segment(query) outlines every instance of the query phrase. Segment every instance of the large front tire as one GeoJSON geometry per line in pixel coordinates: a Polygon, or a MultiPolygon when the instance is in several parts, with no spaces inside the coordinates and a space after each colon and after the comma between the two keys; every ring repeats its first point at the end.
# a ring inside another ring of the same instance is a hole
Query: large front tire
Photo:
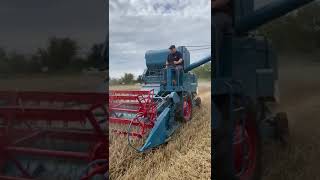
{"type": "Polygon", "coordinates": [[[225,98],[219,101],[214,107],[215,118],[218,122],[216,132],[216,147],[215,159],[214,165],[217,171],[216,173],[217,177],[213,179],[221,180],[219,179],[242,180],[255,180],[260,179],[261,153],[261,140],[255,114],[254,108],[248,108],[251,106],[247,106],[240,112],[234,112],[234,122],[230,122],[229,103],[229,98],[225,98]]]}
{"type": "Polygon", "coordinates": [[[176,119],[181,122],[185,123],[189,122],[192,118],[192,113],[193,107],[191,95],[185,95],[182,99],[181,107],[178,110],[176,114],[176,119]]]}

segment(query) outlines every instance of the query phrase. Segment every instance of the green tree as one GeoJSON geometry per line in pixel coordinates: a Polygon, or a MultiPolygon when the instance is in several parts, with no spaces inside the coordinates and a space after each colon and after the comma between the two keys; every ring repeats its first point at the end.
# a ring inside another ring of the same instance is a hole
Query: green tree
{"type": "Polygon", "coordinates": [[[2,48],[0,48],[0,74],[3,73],[7,73],[11,70],[10,69],[8,62],[6,51],[2,48]]]}
{"type": "Polygon", "coordinates": [[[10,70],[15,71],[13,72],[21,73],[26,72],[28,71],[27,64],[27,60],[24,55],[16,53],[17,52],[13,52],[8,55],[8,60],[7,60],[10,70]]]}
{"type": "Polygon", "coordinates": [[[94,44],[91,48],[91,49],[87,58],[88,58],[88,65],[99,69],[105,69],[106,63],[104,57],[104,44],[102,43],[98,44],[94,44]]]}
{"type": "Polygon", "coordinates": [[[121,82],[126,84],[130,84],[134,83],[134,75],[130,73],[125,73],[123,77],[121,78],[121,82]]]}
{"type": "Polygon", "coordinates": [[[137,82],[140,83],[144,82],[143,81],[143,76],[141,75],[140,74],[137,78],[137,82]]]}
{"type": "Polygon", "coordinates": [[[42,63],[43,65],[48,67],[51,71],[59,70],[65,68],[65,67],[70,65],[70,64],[76,57],[78,49],[78,45],[77,45],[76,41],[73,40],[69,38],[58,38],[54,37],[49,39],[48,47],[45,49],[39,49],[37,53],[41,57],[42,63]]]}
{"type": "Polygon", "coordinates": [[[196,74],[197,77],[201,79],[211,79],[211,63],[206,63],[208,64],[205,64],[191,71],[195,74],[196,74]]]}
{"type": "Polygon", "coordinates": [[[320,7],[318,1],[317,3],[313,3],[305,7],[287,15],[264,26],[257,31],[264,35],[271,40],[273,45],[277,51],[284,52],[310,52],[315,51],[320,48],[320,33],[319,29],[320,25],[320,7]]]}
{"type": "Polygon", "coordinates": [[[113,78],[111,80],[110,78],[109,84],[112,85],[118,85],[122,83],[118,80],[120,79],[113,78]]]}

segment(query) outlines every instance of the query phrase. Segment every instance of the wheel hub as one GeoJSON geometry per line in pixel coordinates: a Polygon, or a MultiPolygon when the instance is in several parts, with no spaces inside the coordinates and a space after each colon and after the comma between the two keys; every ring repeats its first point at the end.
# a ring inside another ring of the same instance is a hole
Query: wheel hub
{"type": "Polygon", "coordinates": [[[245,125],[238,123],[235,128],[234,141],[233,139],[234,159],[234,164],[236,173],[240,180],[246,180],[253,176],[255,171],[257,158],[257,139],[255,131],[254,125],[247,120],[245,125]]]}
{"type": "Polygon", "coordinates": [[[183,103],[183,113],[184,119],[188,121],[189,119],[190,121],[191,116],[191,112],[192,108],[191,110],[192,106],[191,108],[192,105],[189,99],[185,99],[183,103]]]}

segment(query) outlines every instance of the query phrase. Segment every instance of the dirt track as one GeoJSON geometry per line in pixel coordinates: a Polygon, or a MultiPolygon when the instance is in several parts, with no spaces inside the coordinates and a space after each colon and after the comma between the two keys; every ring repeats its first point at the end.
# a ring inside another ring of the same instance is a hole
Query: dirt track
{"type": "Polygon", "coordinates": [[[283,56],[282,59],[288,59],[288,62],[282,62],[280,68],[280,88],[281,98],[279,109],[288,113],[290,130],[291,133],[290,144],[288,148],[283,148],[275,144],[265,147],[263,172],[264,176],[263,180],[316,180],[320,179],[319,167],[320,163],[320,133],[319,129],[320,125],[320,78],[319,74],[320,70],[320,61],[314,58],[301,56],[303,57],[299,59],[289,59],[283,56]]]}
{"type": "Polygon", "coordinates": [[[142,154],[137,153],[127,145],[127,139],[122,137],[110,136],[110,156],[110,179],[159,179],[210,179],[211,169],[211,149],[210,110],[211,106],[210,97],[210,83],[200,83],[199,93],[203,102],[201,109],[194,109],[192,121],[186,124],[176,132],[168,143],[152,151],[142,154]]]}

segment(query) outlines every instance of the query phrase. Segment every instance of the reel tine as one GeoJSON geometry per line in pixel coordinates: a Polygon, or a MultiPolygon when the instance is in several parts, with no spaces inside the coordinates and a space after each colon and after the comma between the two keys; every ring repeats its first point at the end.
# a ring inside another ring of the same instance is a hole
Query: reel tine
{"type": "Polygon", "coordinates": [[[109,120],[110,124],[130,125],[126,132],[115,129],[111,130],[114,134],[118,134],[125,135],[142,138],[146,133],[146,129],[150,129],[154,126],[152,122],[154,118],[152,111],[157,111],[153,107],[153,91],[142,91],[114,90],[110,92],[111,96],[109,98],[109,103],[110,109],[109,120]],[[132,127],[139,129],[137,131],[131,132],[132,127]],[[148,122],[144,122],[147,118],[148,122]]]}

